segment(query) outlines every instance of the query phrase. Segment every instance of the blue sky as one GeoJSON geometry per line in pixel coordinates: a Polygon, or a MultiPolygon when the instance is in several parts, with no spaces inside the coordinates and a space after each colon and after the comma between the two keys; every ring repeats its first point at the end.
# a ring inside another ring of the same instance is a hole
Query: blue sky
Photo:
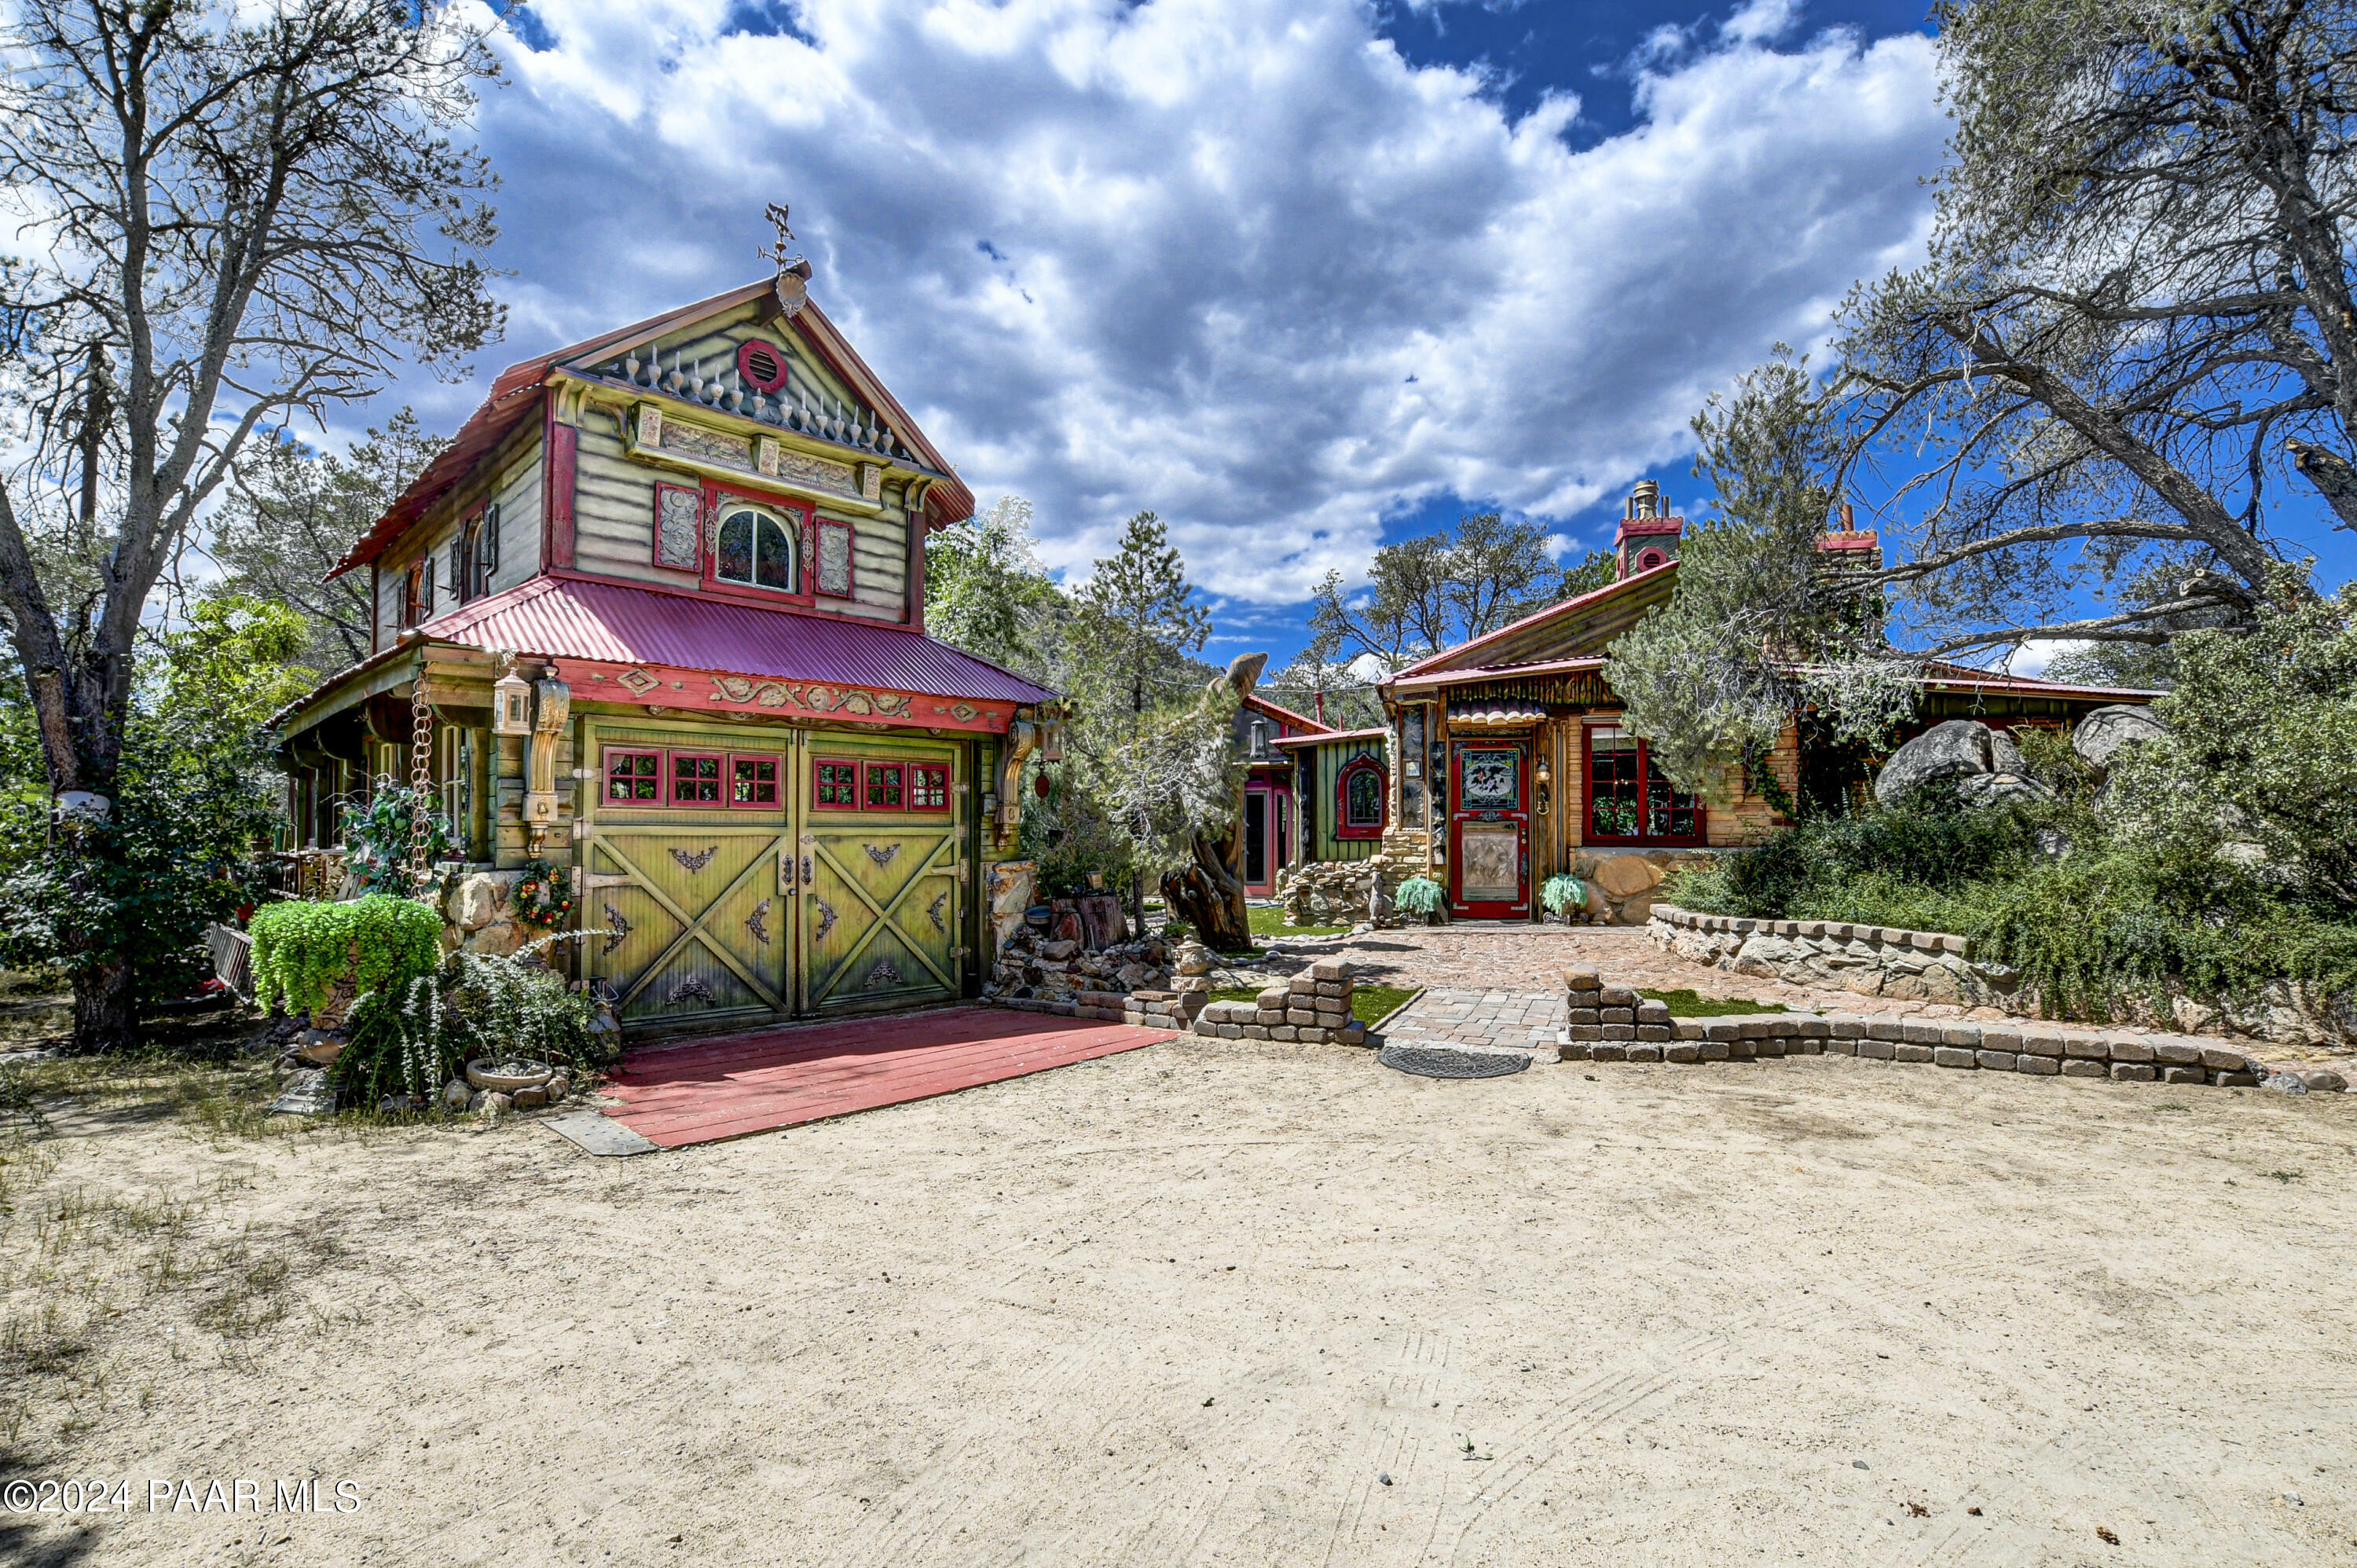
{"type": "Polygon", "coordinates": [[[502,43],[509,82],[485,97],[481,137],[500,173],[508,338],[462,386],[413,378],[361,414],[412,401],[436,428],[455,428],[500,365],[760,275],[766,202],[791,201],[818,297],[983,499],[1028,497],[1050,568],[1083,572],[1140,507],[1163,515],[1219,619],[1211,657],[1266,649],[1280,665],[1304,641],[1305,595],[1329,567],[1355,575],[1376,545],[1489,508],[1544,520],[1569,553],[1605,543],[1629,484],[1649,475],[1695,510],[1688,421],[1704,398],[1781,342],[1812,347],[1850,283],[1920,256],[1945,128],[1921,4],[1386,4],[1308,0],[538,0],[502,43]]]}

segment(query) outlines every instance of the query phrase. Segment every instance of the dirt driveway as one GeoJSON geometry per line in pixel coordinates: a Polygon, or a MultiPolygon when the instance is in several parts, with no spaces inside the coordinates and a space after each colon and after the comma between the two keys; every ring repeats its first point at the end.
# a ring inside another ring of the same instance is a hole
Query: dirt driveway
{"type": "Polygon", "coordinates": [[[680,1154],[601,1162],[531,1126],[310,1140],[192,1133],[177,1121],[87,1122],[19,1198],[5,1237],[12,1314],[39,1254],[33,1218],[67,1194],[209,1193],[188,1238],[284,1260],[284,1278],[124,1296],[82,1358],[108,1370],[62,1430],[55,1402],[27,1404],[5,1470],[132,1481],[135,1510],[74,1530],[0,1517],[0,1557],[95,1563],[1084,1564],[2317,1563],[2357,1561],[2357,1377],[2347,1328],[2357,1285],[2357,1100],[1949,1073],[1831,1057],[1706,1068],[1558,1066],[1469,1084],[1405,1079],[1357,1050],[1189,1039],[948,1098],[680,1154]],[[354,1482],[352,1511],[289,1517],[147,1510],[147,1481],[297,1477],[354,1482]],[[286,1310],[222,1316],[220,1296],[268,1289],[286,1310]]]}

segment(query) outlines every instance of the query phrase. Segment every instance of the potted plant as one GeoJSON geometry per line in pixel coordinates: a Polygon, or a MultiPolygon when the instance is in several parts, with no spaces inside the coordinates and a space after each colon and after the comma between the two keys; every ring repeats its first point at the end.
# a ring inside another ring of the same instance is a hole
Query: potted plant
{"type": "Polygon", "coordinates": [[[1394,897],[1395,906],[1404,912],[1421,916],[1426,924],[1437,923],[1437,918],[1442,908],[1443,888],[1436,880],[1420,876],[1408,878],[1401,884],[1394,897]]]}
{"type": "Polygon", "coordinates": [[[1549,877],[1542,886],[1541,901],[1550,923],[1568,923],[1572,910],[1584,908],[1586,897],[1585,886],[1578,877],[1566,874],[1558,874],[1549,877]]]}

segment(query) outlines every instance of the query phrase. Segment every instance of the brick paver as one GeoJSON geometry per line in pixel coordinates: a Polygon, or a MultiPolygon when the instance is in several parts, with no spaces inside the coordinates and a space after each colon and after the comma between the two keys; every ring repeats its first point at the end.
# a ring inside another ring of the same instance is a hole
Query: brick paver
{"type": "Polygon", "coordinates": [[[1383,1030],[1383,1043],[1528,1047],[1552,1046],[1566,1023],[1566,1001],[1562,993],[1544,993],[1433,988],[1424,992],[1383,1030]]]}

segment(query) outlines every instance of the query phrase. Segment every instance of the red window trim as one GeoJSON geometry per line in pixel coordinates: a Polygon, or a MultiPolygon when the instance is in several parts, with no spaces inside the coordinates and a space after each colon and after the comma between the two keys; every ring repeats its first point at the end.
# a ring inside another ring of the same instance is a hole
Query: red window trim
{"type": "Polygon", "coordinates": [[[664,779],[665,789],[664,806],[668,809],[701,810],[721,808],[727,804],[727,771],[726,753],[697,748],[676,748],[666,753],[664,779]],[[677,794],[677,763],[682,759],[712,760],[720,765],[714,779],[716,789],[716,798],[711,800],[682,800],[677,794]]]}
{"type": "Polygon", "coordinates": [[[731,752],[726,755],[722,779],[724,801],[730,809],[755,811],[781,811],[786,804],[783,790],[788,777],[782,755],[772,753],[731,752]],[[735,799],[736,768],[739,761],[767,761],[773,765],[772,787],[777,792],[776,798],[769,801],[740,801],[735,799]]]}
{"type": "Polygon", "coordinates": [[[630,805],[648,810],[663,806],[662,791],[667,788],[668,768],[664,747],[608,744],[601,748],[599,775],[600,780],[599,804],[603,806],[630,805]],[[657,789],[657,797],[651,800],[617,800],[610,793],[612,758],[617,755],[651,756],[656,758],[657,769],[651,779],[657,789]]]}
{"type": "Polygon", "coordinates": [[[947,814],[951,810],[952,771],[947,763],[931,763],[919,761],[903,764],[904,811],[931,814],[947,814]],[[918,804],[914,777],[920,771],[939,777],[942,800],[938,805],[918,804]]]}
{"type": "Polygon", "coordinates": [[[704,483],[705,526],[701,580],[704,590],[715,596],[763,605],[813,606],[815,503],[751,485],[706,479],[704,483]],[[791,592],[723,581],[716,577],[716,559],[724,510],[729,499],[800,519],[796,538],[797,589],[791,592]]]}
{"type": "Polygon", "coordinates": [[[848,521],[816,516],[812,531],[813,547],[811,553],[808,580],[812,586],[813,597],[849,599],[856,598],[857,581],[856,549],[856,528],[848,521]],[[840,594],[830,592],[821,585],[817,575],[820,536],[829,530],[839,530],[845,537],[845,585],[840,594]]]}
{"type": "MultiPolygon", "coordinates": [[[[1594,776],[1592,738],[1598,729],[1626,730],[1626,726],[1616,723],[1581,725],[1580,765],[1580,841],[1583,844],[1687,847],[1705,845],[1707,832],[1706,808],[1701,796],[1694,796],[1694,832],[1687,835],[1604,835],[1593,832],[1594,776]]],[[[1645,787],[1651,746],[1641,736],[1634,736],[1638,743],[1638,782],[1641,792],[1645,787]]]]}
{"type": "Polygon", "coordinates": [[[860,782],[861,809],[865,811],[908,811],[908,761],[899,758],[876,758],[862,760],[860,782]],[[899,771],[899,801],[895,804],[873,804],[867,779],[872,772],[889,768],[899,771]]]}
{"type": "Polygon", "coordinates": [[[864,768],[858,759],[841,757],[813,757],[811,765],[811,809],[814,811],[856,811],[863,809],[864,794],[864,768]],[[819,798],[820,783],[819,768],[829,766],[850,769],[853,800],[847,805],[838,802],[822,802],[819,798]]]}
{"type": "Polygon", "coordinates": [[[1370,840],[1382,838],[1388,822],[1388,779],[1383,765],[1370,756],[1361,755],[1345,763],[1338,773],[1335,787],[1335,836],[1340,840],[1370,840]],[[1374,826],[1352,825],[1348,819],[1349,783],[1353,776],[1362,772],[1372,772],[1378,779],[1378,822],[1374,826]]]}

